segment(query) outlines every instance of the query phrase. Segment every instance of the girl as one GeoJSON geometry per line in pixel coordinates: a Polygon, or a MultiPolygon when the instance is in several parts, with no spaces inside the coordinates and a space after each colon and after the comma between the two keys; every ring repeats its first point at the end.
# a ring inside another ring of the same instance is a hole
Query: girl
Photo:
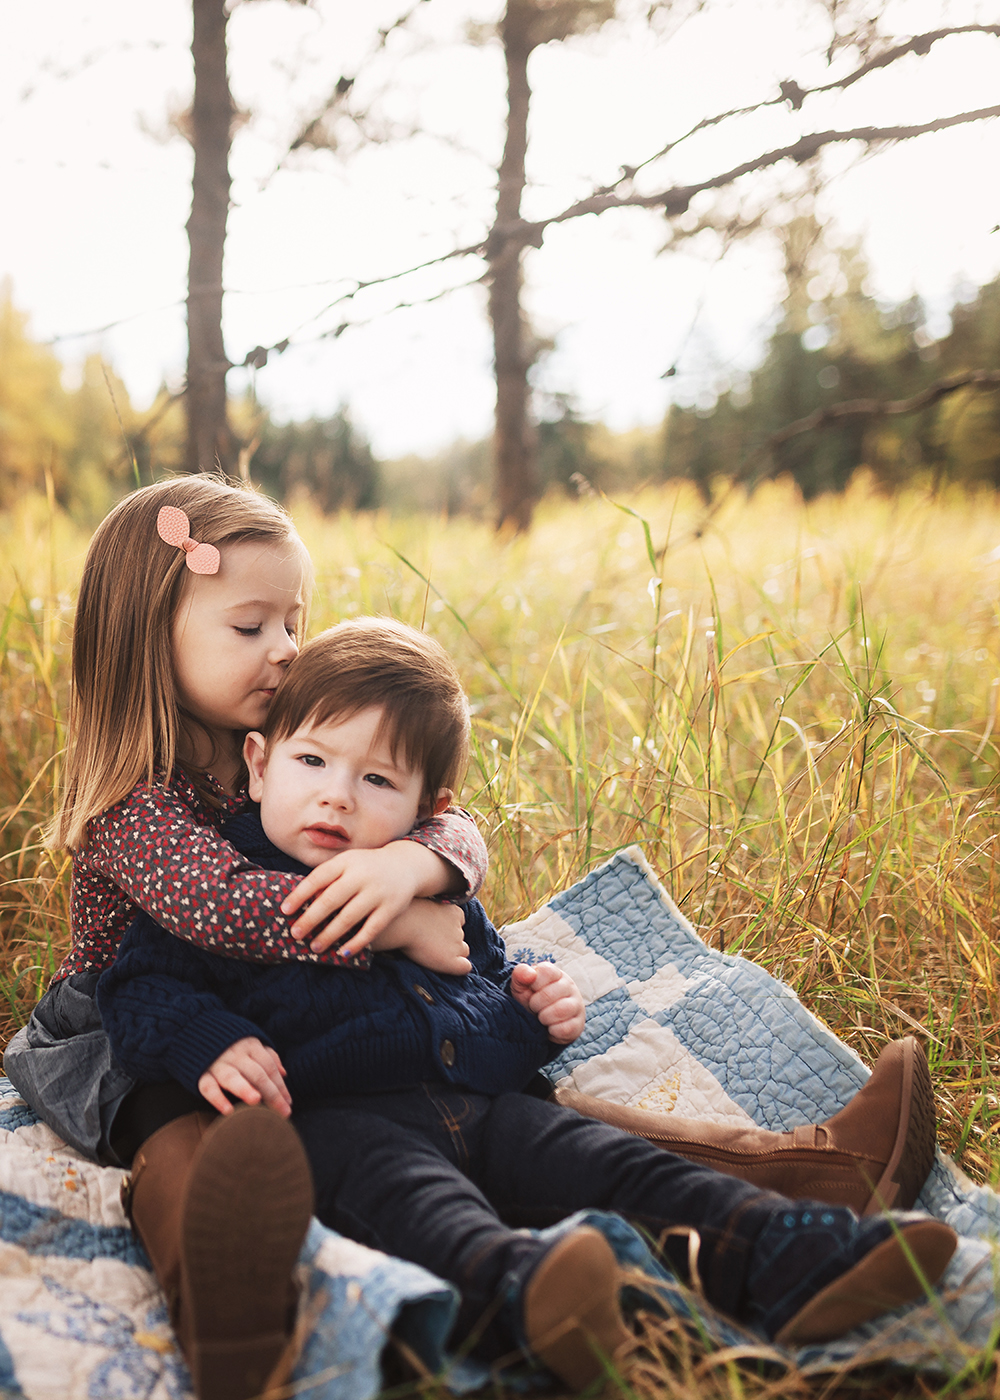
{"type": "Polygon", "coordinates": [[[441,972],[468,972],[459,911],[420,896],[475,894],[486,868],[486,850],[470,817],[449,810],[381,851],[342,852],[302,879],[256,868],[218,836],[218,827],[245,802],[241,746],[246,730],[258,729],[303,628],[309,559],[284,511],[252,491],[202,476],[147,486],[122,501],[96,531],[85,562],[73,639],[71,709],[62,801],[51,832],[53,843],[72,849],[71,949],[29,1022],[7,1047],[4,1070],[32,1107],[65,1140],[98,1162],[133,1166],[128,1209],[170,1303],[172,1317],[202,1400],[238,1400],[261,1391],[289,1339],[290,1275],[312,1211],[308,1169],[296,1136],[280,1111],[287,1095],[262,1063],[251,1096],[260,1105],[213,1122],[202,1101],[170,1086],[138,1086],[115,1064],[92,997],[98,976],[114,959],[119,939],[140,908],[178,937],[238,959],[272,963],[296,959],[365,966],[369,948],[398,948],[441,972]]]}

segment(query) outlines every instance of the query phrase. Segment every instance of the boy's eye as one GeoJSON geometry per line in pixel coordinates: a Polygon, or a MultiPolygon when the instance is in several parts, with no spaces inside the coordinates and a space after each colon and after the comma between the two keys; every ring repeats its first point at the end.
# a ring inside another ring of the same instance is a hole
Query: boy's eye
{"type": "Polygon", "coordinates": [[[315,754],[310,754],[306,753],[298,756],[300,762],[307,766],[318,768],[325,766],[322,758],[315,754]]]}
{"type": "Polygon", "coordinates": [[[370,773],[365,775],[364,781],[376,787],[392,787],[391,782],[383,775],[375,773],[370,773]]]}
{"type": "Polygon", "coordinates": [[[240,636],[250,637],[260,635],[261,631],[261,627],[259,624],[253,627],[245,628],[237,626],[235,629],[240,636]]]}

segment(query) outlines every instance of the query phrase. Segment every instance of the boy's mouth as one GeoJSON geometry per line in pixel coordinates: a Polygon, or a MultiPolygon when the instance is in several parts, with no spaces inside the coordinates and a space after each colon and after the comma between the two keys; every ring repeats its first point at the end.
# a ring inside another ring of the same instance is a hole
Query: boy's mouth
{"type": "Polygon", "coordinates": [[[306,833],[314,844],[324,849],[339,850],[350,844],[350,837],[343,828],[320,825],[313,825],[306,829],[306,833]]]}

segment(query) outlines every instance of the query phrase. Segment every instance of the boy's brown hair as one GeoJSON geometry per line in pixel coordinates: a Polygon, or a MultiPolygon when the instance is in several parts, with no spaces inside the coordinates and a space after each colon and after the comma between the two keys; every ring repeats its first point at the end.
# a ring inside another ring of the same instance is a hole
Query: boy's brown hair
{"type": "Polygon", "coordinates": [[[441,788],[456,790],[469,761],[469,706],[454,664],[437,640],[413,628],[385,617],[362,617],[340,623],[310,640],[287,670],[270,705],[264,729],[267,748],[306,727],[336,722],[373,706],[383,708],[383,730],[395,761],[400,753],[408,767],[423,776],[422,802],[433,802],[441,788]]]}

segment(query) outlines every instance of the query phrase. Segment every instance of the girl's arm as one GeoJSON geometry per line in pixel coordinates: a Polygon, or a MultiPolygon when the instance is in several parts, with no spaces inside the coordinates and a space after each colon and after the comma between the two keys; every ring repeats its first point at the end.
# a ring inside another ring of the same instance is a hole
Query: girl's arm
{"type": "MultiPolygon", "coordinates": [[[[87,844],[75,859],[71,915],[75,947],[65,970],[106,965],[113,957],[117,943],[138,907],[173,934],[198,945],[240,959],[266,963],[300,960],[342,964],[359,961],[335,947],[318,953],[293,938],[280,904],[302,883],[298,875],[262,870],[221,837],[207,819],[211,816],[186,778],[179,777],[173,785],[140,783],[127,799],[89,823],[87,844]]],[[[449,814],[436,819],[431,838],[440,843],[442,820],[446,831],[461,823],[462,841],[448,842],[455,868],[470,882],[480,877],[486,850],[468,815],[449,814]],[[465,868],[463,850],[478,851],[483,852],[465,868]]],[[[438,863],[445,884],[449,868],[438,863]]]]}
{"type": "Polygon", "coordinates": [[[473,816],[465,809],[454,807],[419,824],[404,840],[418,842],[450,864],[452,877],[448,886],[430,893],[446,894],[463,902],[477,896],[484,881],[488,865],[488,853],[473,816]]]}
{"type": "Polygon", "coordinates": [[[218,835],[210,813],[186,778],[179,778],[173,785],[139,783],[130,796],[89,823],[87,844],[75,853],[71,901],[73,948],[59,973],[106,967],[114,959],[119,941],[139,908],[176,937],[238,959],[267,963],[302,960],[343,965],[350,960],[337,948],[319,956],[293,939],[279,904],[301,881],[298,874],[263,870],[218,835]]]}
{"type": "Polygon", "coordinates": [[[313,952],[322,952],[352,933],[340,951],[351,957],[361,953],[414,899],[446,895],[464,900],[472,898],[486,872],[486,849],[472,816],[461,809],[451,809],[419,825],[409,834],[378,849],[353,849],[338,854],[312,871],[281,905],[284,913],[297,916],[291,930],[296,940],[309,941],[313,952]]]}

